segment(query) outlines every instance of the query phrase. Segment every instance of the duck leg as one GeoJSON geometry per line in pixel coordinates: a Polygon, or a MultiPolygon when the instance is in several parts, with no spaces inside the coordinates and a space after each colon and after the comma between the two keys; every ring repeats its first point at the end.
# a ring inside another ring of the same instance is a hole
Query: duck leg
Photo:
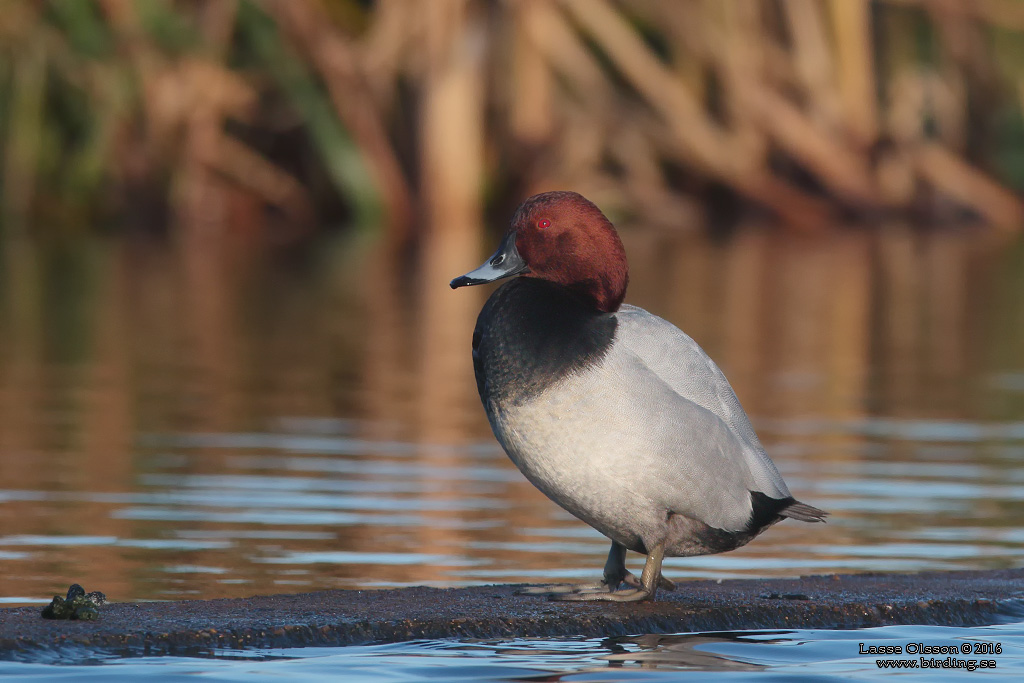
{"type": "Polygon", "coordinates": [[[634,585],[638,585],[636,578],[625,567],[626,548],[613,540],[604,569],[602,585],[606,587],[608,591],[613,591],[617,590],[620,584],[624,582],[634,585]]]}
{"type": "MultiPolygon", "coordinates": [[[[625,567],[626,547],[613,541],[604,570],[602,585],[607,587],[608,591],[616,591],[622,583],[634,588],[641,588],[641,582],[625,567]]],[[[675,590],[675,584],[668,580],[659,571],[658,580],[658,587],[665,590],[671,591],[675,590]]]]}
{"type": "Polygon", "coordinates": [[[604,601],[625,602],[640,601],[654,598],[657,590],[663,578],[661,574],[661,567],[664,557],[664,541],[649,549],[646,563],[639,582],[639,587],[635,589],[611,592],[578,592],[552,596],[554,600],[569,601],[604,601]]]}
{"type": "MultiPolygon", "coordinates": [[[[524,587],[516,592],[520,595],[542,595],[558,599],[571,595],[589,595],[616,592],[623,583],[635,589],[641,589],[642,583],[625,567],[626,547],[613,541],[609,551],[601,582],[592,584],[559,584],[524,587]]],[[[675,584],[661,575],[659,566],[658,587],[670,591],[675,590],[675,584]]],[[[566,597],[563,599],[578,600],[592,599],[585,597],[566,597]]]]}
{"type": "Polygon", "coordinates": [[[638,586],[639,582],[625,567],[625,547],[613,541],[609,552],[601,582],[589,584],[558,584],[526,587],[516,592],[521,595],[543,595],[553,597],[565,594],[592,593],[605,593],[616,590],[624,582],[632,586],[638,586]]]}

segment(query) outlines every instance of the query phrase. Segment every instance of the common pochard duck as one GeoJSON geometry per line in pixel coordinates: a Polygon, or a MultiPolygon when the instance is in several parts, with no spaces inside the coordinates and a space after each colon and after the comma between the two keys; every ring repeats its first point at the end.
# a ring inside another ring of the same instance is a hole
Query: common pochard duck
{"type": "Polygon", "coordinates": [[[506,453],[528,480],[556,503],[609,538],[612,543],[601,583],[592,588],[566,588],[556,599],[626,601],[653,599],[658,588],[673,588],[661,573],[663,557],[721,553],[740,547],[784,517],[807,522],[824,522],[826,512],[795,500],[761,444],[725,375],[694,340],[670,323],[638,307],[623,303],[629,277],[625,250],[612,224],[595,205],[576,192],[548,192],[528,198],[516,211],[497,251],[480,267],[451,281],[452,289],[519,276],[494,291],[479,314],[471,345],[477,387],[493,432],[506,453]],[[639,581],[625,567],[626,549],[648,556],[639,581]]]}

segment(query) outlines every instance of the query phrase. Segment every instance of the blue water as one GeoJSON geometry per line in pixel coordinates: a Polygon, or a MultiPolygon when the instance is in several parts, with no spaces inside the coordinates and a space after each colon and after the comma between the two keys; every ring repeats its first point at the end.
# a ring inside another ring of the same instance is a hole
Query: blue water
{"type": "Polygon", "coordinates": [[[872,680],[881,674],[909,676],[945,681],[975,681],[980,674],[1021,681],[1024,676],[1024,623],[1017,622],[978,628],[895,626],[854,630],[796,630],[717,632],[585,639],[440,640],[335,648],[306,648],[218,652],[209,657],[167,657],[71,659],[60,664],[0,662],[0,674],[6,680],[110,680],[207,681],[293,680],[395,683],[419,680],[466,681],[677,681],[685,671],[687,680],[872,680]],[[896,646],[906,649],[922,646],[933,648],[956,647],[957,654],[912,654],[888,655],[860,654],[862,648],[896,646]],[[880,669],[880,659],[914,662],[914,669],[880,669]],[[921,658],[952,666],[972,665],[977,668],[921,668],[921,658]],[[982,659],[993,668],[980,668],[982,659]]]}

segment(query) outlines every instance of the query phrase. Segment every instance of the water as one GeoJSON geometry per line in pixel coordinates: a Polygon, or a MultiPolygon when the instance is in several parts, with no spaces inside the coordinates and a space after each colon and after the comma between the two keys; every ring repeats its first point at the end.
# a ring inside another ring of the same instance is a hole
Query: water
{"type": "MultiPolygon", "coordinates": [[[[119,491],[6,489],[0,492],[0,504],[12,518],[0,539],[0,561],[7,571],[8,602],[31,597],[42,599],[73,580],[127,599],[164,599],[186,596],[216,597],[339,587],[376,587],[588,579],[603,567],[608,541],[535,493],[497,447],[488,442],[430,447],[358,438],[342,429],[330,437],[320,422],[320,434],[289,433],[284,424],[275,433],[216,433],[149,437],[139,449],[133,488],[119,491]]],[[[1024,474],[1018,466],[1019,439],[970,442],[926,441],[929,423],[910,421],[841,423],[804,421],[767,422],[760,432],[788,449],[776,459],[796,495],[834,512],[829,528],[784,523],[739,552],[666,561],[666,570],[673,578],[714,578],[861,571],[901,571],[1018,566],[1024,553],[1024,536],[1017,523],[1024,498],[1024,474]],[[838,436],[862,441],[854,446],[827,446],[842,458],[808,464],[800,457],[826,449],[817,442],[838,436]],[[800,445],[784,436],[799,433],[800,445]]],[[[989,424],[974,427],[1011,432],[1014,424],[989,424]]]]}
{"type": "MultiPolygon", "coordinates": [[[[598,576],[608,541],[557,508],[526,483],[494,443],[476,397],[469,357],[471,327],[486,291],[453,291],[424,274],[443,271],[452,276],[474,264],[407,264],[363,244],[338,242],[286,258],[241,250],[181,254],[163,245],[89,242],[66,250],[9,244],[0,284],[0,606],[44,602],[74,581],[119,601],[227,597],[336,588],[588,580],[598,576]]],[[[685,236],[626,233],[633,273],[629,300],[674,321],[702,343],[724,368],[795,496],[834,513],[826,527],[785,522],[733,554],[666,561],[672,579],[802,575],[810,573],[1004,568],[1022,565],[1024,458],[1024,247],[951,231],[925,236],[893,228],[885,233],[852,232],[813,242],[750,229],[723,247],[685,236]]],[[[308,652],[297,658],[243,666],[330,667],[330,657],[397,657],[437,662],[469,644],[429,644],[308,652]]],[[[832,641],[820,632],[798,632],[771,644],[757,635],[730,640],[730,647],[810,653],[832,641]]],[[[522,644],[543,670],[547,647],[568,649],[574,672],[598,660],[601,641],[522,644]]],[[[178,666],[242,666],[236,658],[197,661],[160,660],[168,673],[178,666]]],[[[506,645],[488,645],[495,666],[503,665],[506,645]]],[[[842,661],[837,647],[812,667],[842,661]]],[[[949,638],[968,637],[976,629],[958,629],[949,638]]],[[[138,660],[107,668],[147,666],[138,660]]]]}
{"type": "Polygon", "coordinates": [[[1014,680],[1024,676],[1024,627],[1019,623],[976,628],[896,626],[855,630],[799,630],[723,632],[584,639],[537,640],[529,639],[462,641],[439,640],[339,648],[307,648],[218,652],[209,658],[174,657],[65,661],[60,667],[42,663],[0,663],[6,681],[36,678],[76,680],[134,680],[157,673],[163,681],[188,680],[197,675],[213,681],[264,680],[286,677],[309,681],[320,680],[383,683],[417,680],[470,681],[678,681],[683,671],[689,680],[874,680],[882,670],[878,660],[902,662],[899,674],[946,681],[970,681],[980,674],[1014,680]],[[900,647],[905,651],[899,655],[859,654],[872,647],[900,647]],[[956,648],[956,654],[915,653],[906,655],[906,648],[956,648]],[[951,667],[921,669],[923,658],[930,665],[951,667]]]}

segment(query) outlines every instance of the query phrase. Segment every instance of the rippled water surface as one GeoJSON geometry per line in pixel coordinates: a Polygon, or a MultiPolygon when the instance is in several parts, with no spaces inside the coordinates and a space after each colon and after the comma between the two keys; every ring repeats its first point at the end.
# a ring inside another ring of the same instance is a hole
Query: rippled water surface
{"type": "MultiPolygon", "coordinates": [[[[214,433],[152,437],[136,461],[138,469],[128,490],[3,490],[0,499],[10,518],[0,542],[0,561],[9,569],[6,601],[45,597],[73,579],[129,599],[238,595],[331,587],[433,585],[586,579],[602,568],[608,541],[535,493],[492,442],[431,446],[367,439],[352,435],[349,424],[317,423],[318,434],[288,432],[304,424],[287,423],[272,433],[214,433]]],[[[777,462],[796,495],[834,512],[828,528],[786,522],[739,552],[665,562],[673,578],[791,575],[842,571],[896,571],[1017,566],[1024,551],[1024,533],[1016,526],[1024,496],[1024,472],[1017,464],[1022,442],[1009,438],[950,442],[942,424],[906,420],[824,423],[805,421],[768,422],[761,431],[776,446],[777,462]],[[838,457],[809,463],[814,454],[828,448],[838,457]],[[825,445],[841,436],[853,443],[825,445]]],[[[1023,425],[960,425],[965,433],[982,428],[1009,432],[1023,425]]]]}
{"type": "MultiPolygon", "coordinates": [[[[118,601],[233,596],[337,588],[593,579],[603,566],[608,541],[546,500],[524,480],[494,443],[476,396],[469,353],[472,324],[487,291],[447,289],[447,278],[476,264],[440,262],[411,265],[360,244],[338,242],[283,259],[260,254],[180,254],[165,246],[101,243],[65,250],[22,245],[0,278],[0,604],[45,601],[74,581],[118,601]]],[[[633,271],[629,300],[673,321],[694,336],[722,365],[796,497],[833,512],[827,526],[785,522],[736,553],[666,561],[666,574],[675,579],[1021,566],[1024,546],[1024,247],[957,232],[922,235],[894,228],[807,241],[752,229],[719,247],[697,239],[625,232],[633,271]]],[[[701,644],[696,651],[813,652],[797,636],[749,636],[701,644]]],[[[430,667],[453,652],[472,653],[474,645],[441,643],[397,651],[430,667]]],[[[325,666],[332,655],[318,650],[280,667],[325,666]]],[[[567,643],[568,657],[596,657],[603,644],[567,643]]],[[[390,657],[386,648],[347,650],[343,657],[390,657]]],[[[523,652],[543,651],[546,644],[528,643],[523,652]]]]}
{"type": "Polygon", "coordinates": [[[0,662],[0,672],[8,681],[37,676],[62,677],[72,680],[136,680],[144,675],[170,681],[200,675],[206,680],[263,680],[283,678],[383,683],[416,680],[469,681],[678,681],[684,674],[687,680],[873,680],[887,671],[927,680],[972,681],[978,676],[1017,680],[1024,676],[1024,628],[1018,623],[970,629],[945,627],[895,626],[857,630],[796,630],[720,632],[585,639],[541,640],[418,641],[385,645],[220,652],[210,658],[163,657],[157,658],[66,660],[61,664],[0,662]],[[859,654],[872,647],[901,647],[902,655],[859,654]],[[928,655],[919,654],[925,648],[932,648],[928,655]]]}

